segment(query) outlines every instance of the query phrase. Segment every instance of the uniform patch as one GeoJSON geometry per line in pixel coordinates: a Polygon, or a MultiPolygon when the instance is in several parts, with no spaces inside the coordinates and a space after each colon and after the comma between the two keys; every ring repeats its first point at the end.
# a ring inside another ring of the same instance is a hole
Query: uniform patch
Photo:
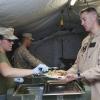
{"type": "Polygon", "coordinates": [[[83,47],[82,46],[81,50],[83,53],[86,51],[88,44],[89,43],[85,43],[83,47]]]}
{"type": "Polygon", "coordinates": [[[97,42],[92,42],[94,43],[90,43],[89,47],[95,47],[96,43],[97,42]]]}
{"type": "Polygon", "coordinates": [[[83,46],[85,47],[82,47],[81,51],[84,52],[86,51],[87,46],[83,46]]]}

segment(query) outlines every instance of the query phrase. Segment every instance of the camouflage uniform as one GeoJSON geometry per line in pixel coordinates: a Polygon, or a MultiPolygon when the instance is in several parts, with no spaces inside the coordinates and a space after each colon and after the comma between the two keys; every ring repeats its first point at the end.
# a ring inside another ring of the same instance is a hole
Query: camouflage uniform
{"type": "MultiPolygon", "coordinates": [[[[7,78],[3,77],[0,73],[0,94],[5,94],[8,88],[10,88],[14,86],[14,84],[12,78],[7,78]]],[[[5,54],[6,53],[1,53],[0,51],[0,63],[4,63],[2,62],[9,64],[10,66],[10,64],[5,54]]]]}
{"type": "Polygon", "coordinates": [[[29,69],[33,67],[36,67],[37,65],[43,63],[41,61],[36,58],[28,51],[26,47],[22,46],[21,46],[14,52],[13,59],[14,63],[14,67],[21,68],[29,68],[29,69]]]}
{"type": "Polygon", "coordinates": [[[77,58],[74,65],[68,70],[68,72],[77,73],[78,68],[79,69],[81,73],[81,76],[86,77],[84,78],[91,82],[91,93],[92,95],[91,100],[100,100],[100,34],[96,34],[92,39],[90,38],[92,37],[88,36],[83,40],[81,48],[78,53],[77,58]]]}

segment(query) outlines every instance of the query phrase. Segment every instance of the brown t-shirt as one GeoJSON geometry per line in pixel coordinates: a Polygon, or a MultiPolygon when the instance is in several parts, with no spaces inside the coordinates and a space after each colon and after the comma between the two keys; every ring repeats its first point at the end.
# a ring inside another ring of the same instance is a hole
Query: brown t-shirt
{"type": "MultiPolygon", "coordinates": [[[[14,86],[13,82],[11,78],[9,78],[3,77],[0,73],[0,94],[5,94],[8,88],[13,87],[14,86]]],[[[10,64],[5,53],[0,52],[0,63],[4,62],[8,64],[10,64]]]]}

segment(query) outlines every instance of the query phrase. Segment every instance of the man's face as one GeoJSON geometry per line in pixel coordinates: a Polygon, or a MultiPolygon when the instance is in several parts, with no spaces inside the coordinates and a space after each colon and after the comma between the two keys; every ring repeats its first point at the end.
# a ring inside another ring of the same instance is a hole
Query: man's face
{"type": "Polygon", "coordinates": [[[5,51],[11,51],[12,49],[12,47],[14,43],[12,40],[6,39],[2,39],[4,40],[0,40],[0,43],[2,47],[5,51]]]}
{"type": "Polygon", "coordinates": [[[95,18],[93,14],[92,13],[84,12],[80,15],[81,23],[81,24],[85,29],[85,31],[90,32],[92,30],[94,22],[94,18],[95,18]]]}
{"type": "Polygon", "coordinates": [[[32,43],[32,40],[30,38],[26,38],[27,47],[30,47],[32,43]]]}

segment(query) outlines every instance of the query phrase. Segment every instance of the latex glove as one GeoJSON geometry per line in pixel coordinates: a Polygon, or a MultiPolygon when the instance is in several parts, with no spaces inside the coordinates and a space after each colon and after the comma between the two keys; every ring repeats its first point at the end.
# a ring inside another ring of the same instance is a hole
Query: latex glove
{"type": "Polygon", "coordinates": [[[44,72],[47,72],[49,68],[49,67],[44,64],[40,64],[35,68],[33,70],[33,74],[40,74],[44,72]]]}
{"type": "Polygon", "coordinates": [[[24,79],[19,77],[20,78],[14,78],[14,82],[21,83],[25,82],[24,81],[24,79]]]}
{"type": "Polygon", "coordinates": [[[38,67],[40,71],[45,72],[47,72],[49,68],[47,65],[43,64],[40,64],[36,67],[38,67]]]}

